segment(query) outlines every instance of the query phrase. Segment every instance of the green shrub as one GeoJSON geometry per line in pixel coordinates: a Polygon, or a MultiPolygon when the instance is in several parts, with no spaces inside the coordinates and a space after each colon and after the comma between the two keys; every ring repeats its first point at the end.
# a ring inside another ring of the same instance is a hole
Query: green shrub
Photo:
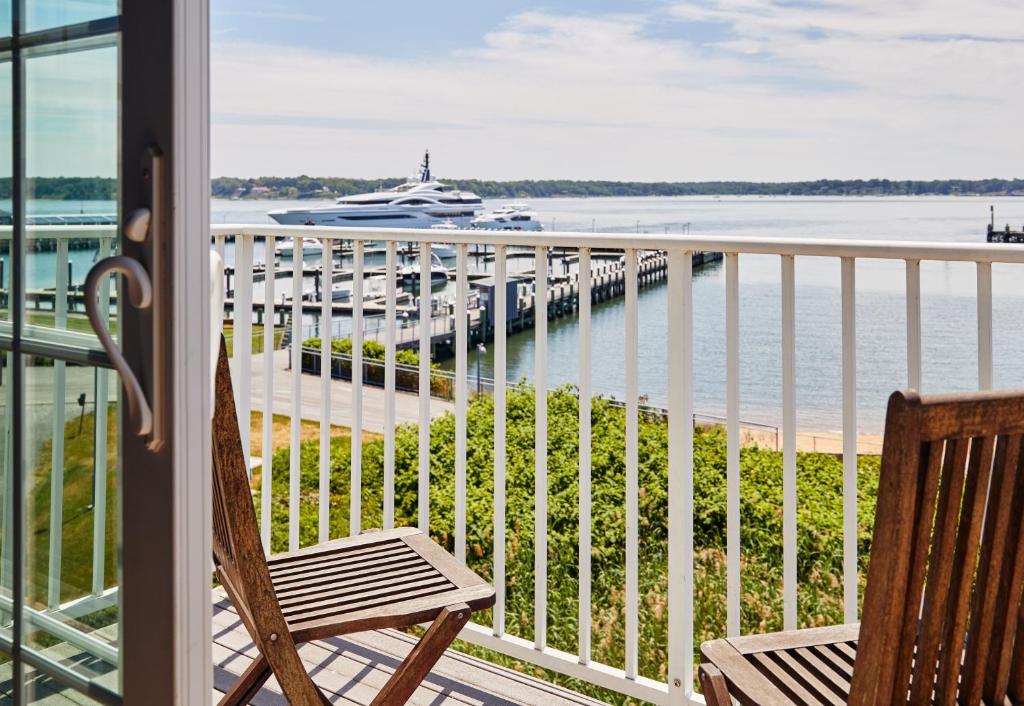
{"type": "MultiPolygon", "coordinates": [[[[594,660],[621,667],[624,660],[625,464],[625,410],[596,398],[592,413],[592,643],[594,660]]],[[[564,388],[548,394],[548,506],[547,529],[548,579],[548,643],[567,652],[577,651],[578,571],[578,400],[573,388],[564,388]]],[[[842,622],[842,462],[831,454],[797,454],[799,625],[812,626],[842,622]]],[[[782,629],[782,454],[758,448],[741,450],[742,631],[747,632],[782,629]]],[[[667,609],[667,425],[663,417],[645,416],[640,419],[639,470],[640,571],[639,576],[640,674],[657,679],[666,679],[667,609]]],[[[506,488],[506,622],[508,633],[533,640],[534,514],[534,390],[523,385],[508,394],[506,416],[507,441],[506,488]]],[[[694,585],[695,643],[725,634],[726,460],[725,435],[721,428],[694,429],[694,585]]],[[[493,398],[479,395],[469,405],[467,423],[467,563],[483,577],[492,580],[493,529],[493,398]]],[[[454,547],[454,491],[455,419],[447,414],[431,422],[430,526],[433,537],[451,551],[454,547]]],[[[395,460],[395,524],[417,524],[418,435],[415,425],[397,429],[395,460]]],[[[382,525],[383,442],[375,441],[362,446],[362,528],[382,525]]],[[[350,447],[344,440],[331,447],[331,536],[348,535],[350,447]]],[[[318,443],[310,442],[302,445],[300,535],[303,546],[317,541],[318,443]]],[[[861,587],[868,554],[877,488],[878,457],[860,457],[858,467],[861,587]]],[[[286,550],[289,452],[285,447],[274,454],[273,550],[286,550]]],[[[627,703],[625,697],[488,652],[488,657],[613,703],[627,703]]],[[[476,616],[478,623],[489,624],[490,614],[476,616]]],[[[484,650],[463,644],[462,648],[481,655],[484,650]]]]}

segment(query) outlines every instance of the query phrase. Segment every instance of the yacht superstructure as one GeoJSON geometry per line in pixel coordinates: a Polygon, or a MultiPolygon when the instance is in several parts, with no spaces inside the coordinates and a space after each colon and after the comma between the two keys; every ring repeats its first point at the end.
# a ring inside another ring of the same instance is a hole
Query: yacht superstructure
{"type": "Polygon", "coordinates": [[[351,227],[430,228],[435,224],[449,221],[457,226],[466,226],[483,209],[482,198],[471,192],[457,190],[432,178],[429,150],[425,155],[418,176],[387,190],[341,197],[333,206],[308,209],[283,209],[271,211],[267,214],[276,222],[285,225],[309,225],[351,227]]]}

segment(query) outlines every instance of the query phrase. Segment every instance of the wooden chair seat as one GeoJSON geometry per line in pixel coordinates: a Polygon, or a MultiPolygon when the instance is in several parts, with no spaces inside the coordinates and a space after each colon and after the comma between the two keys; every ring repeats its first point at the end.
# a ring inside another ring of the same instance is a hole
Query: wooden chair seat
{"type": "Polygon", "coordinates": [[[728,704],[729,693],[742,704],[818,706],[839,706],[847,703],[850,692],[860,626],[853,624],[716,640],[704,643],[701,648],[702,661],[701,682],[706,697],[721,681],[715,678],[720,675],[728,684],[728,694],[721,693],[718,701],[707,700],[711,704],[728,704]]]}
{"type": "Polygon", "coordinates": [[[298,551],[273,556],[268,561],[271,578],[282,612],[295,640],[301,642],[366,630],[401,627],[433,621],[444,607],[465,602],[473,610],[487,609],[494,604],[494,589],[415,528],[398,528],[330,541],[298,551]]]}

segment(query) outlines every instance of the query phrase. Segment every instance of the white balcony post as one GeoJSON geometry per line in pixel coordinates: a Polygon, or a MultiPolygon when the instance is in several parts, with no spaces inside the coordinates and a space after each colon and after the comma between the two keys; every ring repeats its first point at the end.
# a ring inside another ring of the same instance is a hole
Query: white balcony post
{"type": "Polygon", "coordinates": [[[978,366],[979,390],[991,390],[993,383],[993,354],[992,289],[992,264],[988,262],[978,262],[976,266],[977,270],[977,314],[978,336],[978,366]]]}
{"type": "Polygon", "coordinates": [[[253,278],[253,235],[240,235],[236,238],[235,261],[235,281],[233,342],[232,346],[233,350],[236,411],[247,473],[251,474],[250,456],[251,416],[252,314],[253,278]]]}
{"type": "Polygon", "coordinates": [[[263,370],[264,374],[262,434],[261,452],[262,456],[261,477],[261,537],[265,552],[270,553],[271,545],[272,512],[273,438],[273,385],[275,341],[275,322],[276,248],[274,235],[268,235],[265,239],[264,324],[264,337],[263,370]]]}
{"type": "Polygon", "coordinates": [[[385,338],[385,397],[384,456],[384,529],[394,528],[395,466],[395,428],[396,414],[395,397],[396,327],[397,267],[396,243],[389,240],[386,244],[386,265],[385,269],[386,285],[385,338]]]}
{"type": "Polygon", "coordinates": [[[727,634],[731,637],[740,635],[740,434],[739,415],[740,393],[739,324],[739,256],[733,253],[725,255],[726,275],[726,343],[727,473],[727,634]]]}
{"type": "Polygon", "coordinates": [[[843,498],[844,515],[843,520],[844,618],[846,622],[856,622],[858,613],[858,582],[857,463],[856,329],[855,280],[856,259],[844,256],[841,261],[842,349],[843,498]]]}
{"type": "Polygon", "coordinates": [[[693,394],[692,252],[671,250],[668,255],[668,280],[667,287],[668,309],[668,464],[668,705],[681,706],[688,702],[693,686],[693,394]]]}
{"type": "Polygon", "coordinates": [[[784,629],[791,630],[797,627],[797,491],[796,436],[795,297],[795,260],[793,256],[782,256],[782,374],[783,396],[783,587],[784,629]]]}
{"type": "Polygon", "coordinates": [[[355,537],[361,530],[362,468],[363,400],[363,349],[364,243],[361,239],[353,242],[353,290],[351,366],[352,370],[352,418],[350,464],[350,489],[349,534],[355,537]]]}
{"type": "Polygon", "coordinates": [[[331,376],[333,364],[332,332],[333,322],[333,241],[325,238],[322,242],[320,334],[320,378],[321,386],[320,395],[321,409],[320,407],[318,534],[320,543],[330,539],[330,514],[331,438],[331,376]]]}
{"type": "Polygon", "coordinates": [[[494,583],[496,594],[496,601],[493,611],[493,634],[497,637],[503,637],[505,629],[505,612],[506,582],[505,578],[506,506],[506,324],[508,306],[506,288],[506,246],[498,245],[495,249],[494,274],[495,287],[494,316],[494,427],[494,583]]]}
{"type": "MultiPolygon", "coordinates": [[[[93,571],[92,594],[99,596],[105,589],[105,565],[107,497],[107,461],[109,410],[109,370],[98,366],[95,370],[94,441],[93,459],[94,465],[93,507],[93,539],[92,566],[93,571]]],[[[109,319],[110,287],[110,278],[104,278],[99,288],[99,309],[103,320],[109,319]]],[[[97,259],[101,260],[111,254],[113,242],[107,238],[100,238],[97,259]]]]}
{"type": "Polygon", "coordinates": [[[579,255],[579,429],[579,632],[578,638],[579,660],[582,665],[590,664],[591,654],[592,568],[591,563],[592,524],[592,486],[591,467],[592,439],[591,418],[592,414],[591,369],[591,252],[589,248],[580,248],[579,255]]]}
{"type": "Polygon", "coordinates": [[[430,460],[431,354],[431,244],[423,241],[420,245],[420,275],[419,279],[420,305],[419,338],[419,415],[418,444],[418,525],[421,531],[429,535],[430,527],[430,460]]]}
{"type": "Polygon", "coordinates": [[[535,367],[535,518],[534,559],[535,563],[534,608],[534,646],[539,650],[546,648],[547,602],[547,499],[548,486],[547,475],[547,386],[546,374],[547,362],[547,304],[548,298],[547,265],[548,247],[539,245],[535,250],[535,295],[534,299],[535,367]]]}
{"type": "Polygon", "coordinates": [[[624,254],[625,260],[625,338],[625,393],[626,397],[625,424],[625,452],[626,548],[625,594],[626,608],[625,643],[625,672],[627,678],[636,679],[638,671],[639,635],[638,621],[639,601],[639,430],[638,422],[639,412],[639,366],[638,362],[639,340],[638,309],[638,254],[636,250],[626,250],[624,254]]]}
{"type": "Polygon", "coordinates": [[[300,485],[301,463],[301,368],[302,338],[301,325],[303,312],[302,307],[303,283],[303,237],[294,235],[293,242],[291,348],[291,398],[289,486],[289,550],[293,551],[299,548],[300,485]]]}
{"type": "MultiPolygon", "coordinates": [[[[52,609],[60,605],[63,534],[64,476],[65,423],[66,413],[66,363],[61,360],[53,360],[53,407],[51,457],[49,549],[47,605],[52,609]]],[[[56,276],[54,304],[54,328],[63,329],[67,324],[67,309],[69,240],[59,238],[56,243],[56,276]]]]}
{"type": "Polygon", "coordinates": [[[468,277],[467,248],[465,244],[457,244],[455,330],[454,341],[456,350],[455,395],[455,513],[454,523],[455,543],[455,557],[464,564],[466,559],[466,466],[467,444],[467,350],[468,346],[467,321],[468,277]]]}
{"type": "Polygon", "coordinates": [[[922,366],[922,343],[920,285],[920,260],[906,260],[906,309],[908,386],[915,390],[921,390],[922,366]]]}

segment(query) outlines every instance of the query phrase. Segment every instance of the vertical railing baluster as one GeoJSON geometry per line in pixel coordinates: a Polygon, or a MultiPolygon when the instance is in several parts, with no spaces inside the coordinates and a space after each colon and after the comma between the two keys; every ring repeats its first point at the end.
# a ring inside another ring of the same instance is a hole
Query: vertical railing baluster
{"type": "Polygon", "coordinates": [[[589,664],[591,657],[591,622],[592,588],[591,551],[592,535],[592,494],[591,461],[592,443],[591,414],[591,279],[590,275],[591,253],[590,248],[581,248],[579,252],[579,484],[579,594],[578,636],[579,658],[581,664],[589,664]]]}
{"type": "Polygon", "coordinates": [[[247,472],[251,473],[250,455],[251,415],[252,311],[253,287],[253,251],[254,239],[252,235],[245,234],[236,236],[235,261],[235,280],[233,349],[236,411],[247,472]]]}
{"type": "Polygon", "coordinates": [[[687,251],[669,251],[668,258],[668,446],[668,682],[670,706],[681,706],[687,703],[693,687],[693,570],[693,379],[692,254],[687,251]]]}
{"type": "MultiPolygon", "coordinates": [[[[506,275],[507,264],[506,257],[507,249],[503,244],[495,247],[494,276],[495,285],[494,318],[494,449],[494,585],[496,593],[496,601],[493,611],[493,634],[501,638],[505,631],[505,607],[506,585],[505,575],[506,505],[506,342],[506,322],[508,309],[506,275]]],[[[514,301],[512,305],[518,309],[518,301],[514,301]]]]}
{"type": "Polygon", "coordinates": [[[783,434],[783,623],[786,630],[797,629],[797,501],[796,429],[795,306],[795,257],[785,254],[781,259],[782,301],[782,342],[783,434]]]}
{"type": "Polygon", "coordinates": [[[467,244],[457,244],[455,330],[454,342],[456,349],[455,393],[455,509],[454,527],[456,559],[464,563],[466,559],[466,514],[467,396],[467,350],[469,342],[467,335],[467,309],[468,285],[467,244]]]}
{"type": "Polygon", "coordinates": [[[420,298],[419,331],[419,402],[418,459],[418,526],[421,531],[429,535],[430,519],[430,475],[431,361],[431,263],[431,243],[423,242],[419,247],[420,280],[419,285],[420,298]]]}
{"type": "Polygon", "coordinates": [[[843,506],[844,510],[843,527],[844,613],[846,622],[856,622],[858,610],[857,503],[857,408],[856,385],[856,343],[855,258],[844,257],[841,261],[842,336],[842,415],[843,457],[843,506]]]}
{"type": "MultiPolygon", "coordinates": [[[[98,366],[95,370],[94,411],[94,447],[93,460],[94,466],[93,509],[92,594],[97,595],[102,593],[105,587],[106,525],[107,499],[107,471],[109,399],[109,370],[98,366]]],[[[99,287],[99,310],[103,320],[109,320],[110,286],[110,278],[104,278],[99,287]]],[[[105,238],[99,240],[97,260],[101,260],[111,254],[113,242],[109,239],[105,238]]]]}
{"type": "Polygon", "coordinates": [[[394,527],[395,479],[395,424],[396,420],[395,391],[396,336],[397,264],[396,242],[389,240],[386,244],[386,271],[385,368],[384,483],[384,494],[383,525],[386,530],[394,527]]]}
{"type": "MultiPolygon", "coordinates": [[[[63,538],[64,461],[66,402],[66,362],[54,359],[53,370],[53,406],[51,463],[49,551],[47,604],[51,608],[59,607],[60,599],[63,538]]],[[[69,242],[66,238],[59,238],[56,242],[56,286],[54,300],[54,327],[58,329],[67,328],[67,314],[69,242]]]]}
{"type": "Polygon", "coordinates": [[[289,486],[289,550],[293,551],[299,548],[300,490],[301,464],[301,404],[302,306],[303,284],[303,237],[293,236],[293,245],[291,331],[291,399],[289,486]]]}
{"type": "Polygon", "coordinates": [[[535,529],[534,555],[535,565],[534,607],[534,640],[536,649],[544,649],[546,645],[547,526],[547,399],[546,395],[547,343],[547,307],[548,293],[547,270],[547,246],[538,246],[535,250],[535,295],[534,299],[535,367],[535,529]]]}
{"type": "Polygon", "coordinates": [[[739,254],[729,252],[725,257],[726,285],[726,378],[727,488],[727,635],[731,637],[740,635],[740,432],[739,416],[740,394],[739,323],[739,254]]]}
{"type": "Polygon", "coordinates": [[[261,453],[262,457],[261,476],[261,536],[265,553],[269,554],[271,549],[272,505],[273,433],[273,384],[275,341],[276,248],[274,236],[268,235],[265,239],[264,323],[264,388],[261,453]]]}
{"type": "Polygon", "coordinates": [[[331,375],[333,363],[332,333],[333,315],[333,241],[326,238],[322,240],[321,277],[320,350],[320,374],[321,389],[319,468],[319,511],[318,534],[320,543],[330,540],[330,491],[331,469],[331,375]]]}
{"type": "Polygon", "coordinates": [[[638,620],[639,598],[639,412],[639,367],[638,362],[639,340],[638,311],[638,254],[636,250],[626,250],[624,254],[625,260],[625,393],[626,397],[625,422],[625,504],[626,514],[625,579],[626,620],[625,629],[625,671],[627,678],[635,679],[637,675],[639,647],[638,620]]]}
{"type": "Polygon", "coordinates": [[[361,526],[363,402],[363,325],[364,271],[364,240],[356,240],[353,244],[353,267],[352,354],[352,419],[350,463],[350,535],[360,534],[361,526]]]}
{"type": "Polygon", "coordinates": [[[921,390],[922,366],[922,340],[921,317],[920,284],[920,260],[906,260],[906,306],[908,386],[915,390],[921,390]]]}
{"type": "Polygon", "coordinates": [[[978,336],[978,374],[980,390],[988,390],[992,388],[993,382],[993,327],[992,316],[992,264],[988,262],[978,262],[976,266],[977,274],[977,314],[978,336]]]}

